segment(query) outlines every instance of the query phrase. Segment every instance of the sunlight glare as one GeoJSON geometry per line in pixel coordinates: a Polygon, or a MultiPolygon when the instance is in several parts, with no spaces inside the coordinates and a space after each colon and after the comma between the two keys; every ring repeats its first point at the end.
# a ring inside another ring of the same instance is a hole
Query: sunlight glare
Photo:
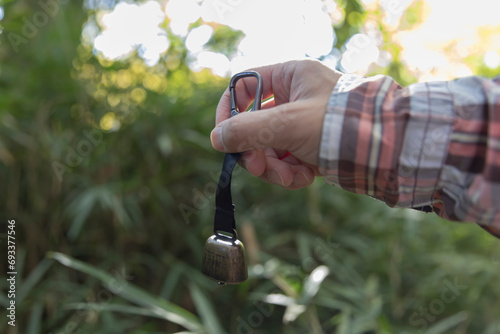
{"type": "Polygon", "coordinates": [[[416,72],[419,81],[442,80],[449,80],[457,77],[471,75],[472,71],[462,62],[466,57],[479,53],[485,54],[483,62],[492,61],[491,65],[494,65],[494,54],[488,55],[491,46],[481,38],[480,27],[499,27],[498,14],[500,10],[500,1],[478,0],[472,3],[449,0],[433,0],[426,3],[428,13],[419,25],[410,30],[397,32],[394,36],[395,40],[402,45],[401,59],[411,70],[416,72]],[[444,48],[450,48],[451,52],[445,53],[444,48]]]}
{"type": "Polygon", "coordinates": [[[172,33],[181,37],[185,37],[188,32],[190,24],[196,22],[200,18],[201,12],[201,8],[195,0],[169,0],[165,9],[166,15],[171,19],[170,26],[172,33]]]}
{"type": "Polygon", "coordinates": [[[500,66],[500,57],[498,52],[493,50],[489,51],[484,55],[484,61],[485,65],[491,69],[494,69],[500,66]]]}
{"type": "Polygon", "coordinates": [[[158,2],[154,1],[148,1],[139,5],[122,2],[118,3],[112,11],[104,14],[99,22],[103,29],[101,33],[94,39],[94,48],[97,53],[110,60],[120,59],[129,55],[137,49],[140,55],[150,67],[157,63],[161,54],[167,50],[169,46],[169,41],[166,36],[165,32],[160,26],[164,20],[164,15],[158,2]]]}
{"type": "Polygon", "coordinates": [[[374,39],[365,34],[355,34],[350,38],[346,44],[346,49],[341,59],[340,63],[344,71],[348,73],[359,72],[366,72],[369,65],[376,61],[379,57],[380,52],[376,45],[376,43],[374,39]]]}
{"type": "Polygon", "coordinates": [[[313,58],[317,58],[329,54],[335,42],[335,35],[330,17],[321,9],[319,2],[315,2],[315,6],[304,6],[304,53],[313,58]]]}
{"type": "Polygon", "coordinates": [[[381,7],[385,12],[384,22],[388,25],[393,28],[397,27],[398,24],[401,17],[404,13],[407,8],[415,1],[413,0],[380,0],[379,2],[381,7]]]}
{"type": "MultiPolygon", "coordinates": [[[[155,65],[171,44],[162,26],[168,16],[170,32],[184,39],[188,53],[188,64],[194,72],[206,68],[211,69],[216,75],[227,76],[249,68],[268,64],[309,57],[322,59],[327,66],[338,67],[345,72],[366,75],[372,69],[371,65],[388,66],[392,55],[386,51],[382,51],[384,38],[376,21],[367,20],[359,33],[351,36],[342,50],[335,49],[336,35],[333,28],[334,14],[340,10],[333,0],[233,0],[229,1],[211,0],[168,0],[163,11],[158,1],[149,0],[142,3],[118,2],[112,10],[101,9],[96,16],[101,30],[89,20],[83,29],[82,40],[94,44],[94,52],[99,55],[101,60],[113,60],[122,59],[137,51],[148,66],[155,65]],[[212,38],[216,24],[221,24],[243,32],[244,36],[236,46],[236,53],[228,56],[210,50],[206,43],[212,38]],[[192,28],[193,23],[198,24],[201,17],[201,26],[192,28]]],[[[442,80],[472,73],[464,59],[475,54],[480,54],[485,65],[493,69],[500,66],[500,51],[496,41],[500,2],[488,0],[476,0],[473,4],[451,0],[426,0],[422,2],[420,23],[402,30],[397,28],[408,7],[421,0],[361,0],[369,10],[377,10],[379,5],[385,15],[385,21],[393,31],[390,40],[401,46],[400,59],[411,70],[418,80],[437,79],[442,80]]]]}
{"type": "Polygon", "coordinates": [[[205,68],[211,69],[214,74],[223,77],[229,75],[230,63],[227,57],[223,54],[209,51],[202,51],[197,54],[195,60],[190,64],[191,69],[196,72],[200,71],[205,68]]]}
{"type": "Polygon", "coordinates": [[[231,60],[230,66],[233,73],[256,66],[296,59],[302,59],[307,56],[315,58],[328,55],[331,51],[335,40],[335,35],[330,18],[323,8],[323,2],[319,0],[302,1],[298,0],[281,0],[269,1],[265,0],[245,1],[240,0],[227,3],[211,0],[205,0],[201,7],[203,20],[227,25],[234,29],[243,31],[245,36],[240,42],[237,49],[237,54],[231,60]]]}
{"type": "Polygon", "coordinates": [[[202,25],[202,26],[192,29],[187,36],[185,44],[187,49],[191,52],[197,52],[201,51],[204,45],[208,42],[211,37],[213,33],[213,28],[207,25],[202,25]]]}

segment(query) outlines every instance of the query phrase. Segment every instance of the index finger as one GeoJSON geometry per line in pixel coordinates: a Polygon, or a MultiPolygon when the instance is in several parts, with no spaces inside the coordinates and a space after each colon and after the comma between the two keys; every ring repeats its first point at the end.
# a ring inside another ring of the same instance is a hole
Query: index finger
{"type": "MultiPolygon", "coordinates": [[[[288,102],[290,85],[284,84],[286,80],[290,78],[283,70],[286,65],[282,63],[280,64],[270,65],[251,69],[261,74],[263,82],[263,99],[266,99],[274,95],[279,95],[279,101],[288,102]]],[[[254,78],[243,78],[237,82],[235,89],[235,93],[237,96],[238,109],[243,111],[247,109],[254,99],[255,93],[257,86],[257,80],[254,78]]],[[[216,113],[216,125],[230,117],[230,93],[228,87],[223,94],[219,102],[216,113]]]]}

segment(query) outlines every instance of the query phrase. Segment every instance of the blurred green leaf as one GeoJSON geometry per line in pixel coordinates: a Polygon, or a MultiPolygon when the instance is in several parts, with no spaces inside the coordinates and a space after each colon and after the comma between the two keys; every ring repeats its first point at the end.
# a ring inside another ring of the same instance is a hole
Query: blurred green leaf
{"type": "Polygon", "coordinates": [[[53,262],[51,259],[47,259],[45,258],[31,271],[29,275],[26,279],[22,281],[18,289],[17,297],[16,299],[18,303],[21,303],[35,286],[37,284],[38,284],[50,267],[52,266],[53,262]]]}
{"type": "Polygon", "coordinates": [[[36,334],[41,333],[43,308],[44,308],[43,304],[39,302],[35,302],[31,311],[26,332],[26,334],[36,334]]]}
{"type": "Polygon", "coordinates": [[[451,329],[455,327],[461,323],[467,320],[469,316],[465,310],[456,314],[446,318],[438,322],[430,327],[426,330],[426,334],[436,334],[449,333],[451,329]]]}
{"type": "Polygon", "coordinates": [[[306,305],[310,302],[313,297],[315,297],[319,290],[321,285],[326,277],[328,276],[330,271],[327,266],[319,266],[312,271],[310,275],[306,277],[301,295],[298,301],[299,304],[306,305]]]}
{"type": "Polygon", "coordinates": [[[206,295],[195,284],[191,283],[189,287],[191,294],[196,306],[199,313],[206,327],[208,333],[214,334],[218,334],[227,333],[223,329],[219,321],[218,314],[213,310],[216,310],[206,295]]]}
{"type": "Polygon", "coordinates": [[[124,313],[132,315],[138,315],[157,318],[164,319],[164,316],[147,308],[127,305],[106,303],[69,303],[64,306],[65,309],[70,310],[92,310],[90,311],[98,310],[101,312],[105,311],[112,312],[124,313]]]}
{"type": "MultiPolygon", "coordinates": [[[[120,296],[132,302],[145,307],[147,311],[151,312],[164,319],[178,324],[188,329],[196,331],[200,331],[202,327],[198,319],[194,315],[178,306],[160,298],[154,296],[134,286],[130,282],[122,281],[120,287],[116,293],[120,296]]],[[[51,252],[46,255],[56,260],[67,267],[80,271],[100,280],[106,287],[112,288],[117,282],[117,278],[100,269],[94,267],[61,253],[55,252],[51,252]]]]}

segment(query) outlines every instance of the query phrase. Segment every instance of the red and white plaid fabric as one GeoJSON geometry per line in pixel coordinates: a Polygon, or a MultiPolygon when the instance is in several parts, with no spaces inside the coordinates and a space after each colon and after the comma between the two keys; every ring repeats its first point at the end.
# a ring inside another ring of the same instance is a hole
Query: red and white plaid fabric
{"type": "Polygon", "coordinates": [[[390,77],[381,75],[368,78],[352,75],[343,75],[331,95],[324,120],[320,156],[320,171],[324,176],[326,182],[355,193],[365,194],[384,201],[390,206],[431,209],[444,219],[476,222],[491,233],[500,238],[500,77],[493,79],[472,76],[449,81],[418,83],[403,88],[390,77]]]}

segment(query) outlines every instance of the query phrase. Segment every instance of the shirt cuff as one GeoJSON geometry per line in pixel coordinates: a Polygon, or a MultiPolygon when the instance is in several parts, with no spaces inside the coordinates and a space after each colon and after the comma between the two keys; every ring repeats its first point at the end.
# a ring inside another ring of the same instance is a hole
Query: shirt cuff
{"type": "Polygon", "coordinates": [[[322,136],[319,153],[319,171],[324,177],[325,182],[355,193],[365,194],[386,202],[390,206],[395,206],[416,208],[432,205],[435,200],[436,188],[447,153],[450,135],[453,128],[453,100],[444,82],[417,84],[404,88],[399,85],[390,77],[380,75],[368,78],[350,75],[346,75],[339,80],[330,97],[324,119],[322,136]]]}
{"type": "Polygon", "coordinates": [[[319,153],[319,172],[323,176],[326,183],[336,186],[340,186],[338,175],[338,164],[340,152],[341,137],[343,128],[344,116],[348,98],[348,94],[343,94],[356,87],[362,82],[363,77],[353,74],[345,74],[340,77],[331,93],[323,123],[322,135],[319,153]]]}

